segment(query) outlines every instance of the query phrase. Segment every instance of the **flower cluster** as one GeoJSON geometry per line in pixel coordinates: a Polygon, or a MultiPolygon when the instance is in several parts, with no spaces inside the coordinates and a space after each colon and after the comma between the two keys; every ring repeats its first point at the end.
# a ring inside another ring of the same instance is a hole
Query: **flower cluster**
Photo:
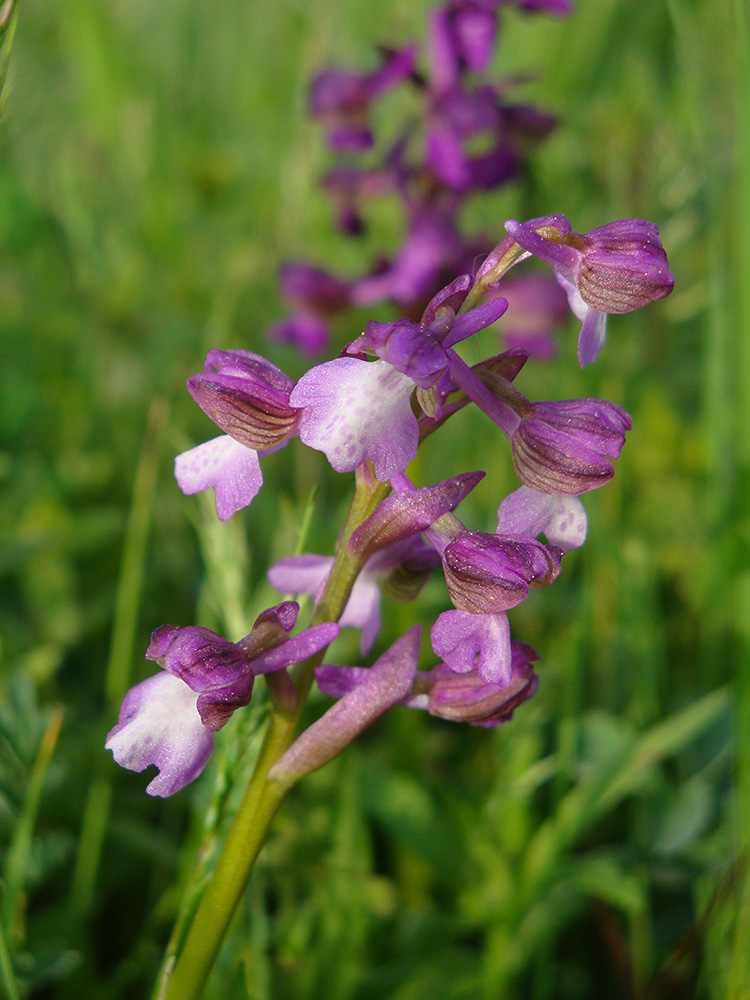
{"type": "MultiPolygon", "coordinates": [[[[431,295],[454,275],[471,269],[474,259],[491,241],[482,232],[466,232],[461,217],[468,199],[509,184],[521,175],[529,155],[556,127],[554,116],[512,99],[519,80],[495,80],[490,71],[497,46],[502,8],[564,16],[570,12],[570,0],[451,0],[430,12],[426,40],[421,52],[416,44],[381,50],[380,65],[367,73],[333,67],[322,72],[310,83],[309,111],[322,125],[326,140],[336,160],[323,179],[323,187],[334,204],[339,228],[347,237],[358,238],[366,231],[370,205],[379,198],[395,199],[402,207],[402,245],[363,274],[345,278],[299,260],[286,263],[279,274],[282,294],[292,312],[272,328],[272,337],[295,344],[310,355],[319,355],[329,341],[331,317],[350,306],[367,307],[386,301],[396,305],[401,315],[418,318],[431,295]],[[409,89],[412,109],[401,123],[388,120],[388,138],[377,134],[375,106],[398,87],[409,89]]],[[[514,326],[506,331],[507,346],[519,346],[545,357],[555,350],[551,330],[564,313],[565,296],[552,277],[536,275],[531,302],[522,283],[517,292],[514,326]]]]}
{"type": "MultiPolygon", "coordinates": [[[[136,771],[154,763],[161,772],[147,790],[169,796],[198,776],[211,751],[213,736],[237,709],[249,703],[256,675],[265,674],[276,705],[295,712],[304,674],[339,701],[277,759],[268,776],[284,786],[330,759],[385,710],[399,703],[439,717],[486,727],[500,724],[537,689],[532,647],[511,639],[508,611],[559,576],[564,555],[584,543],[587,524],[580,495],[608,482],[632,421],[620,406],[602,399],[530,401],[515,384],[529,355],[517,347],[469,366],[456,348],[494,323],[508,308],[501,281],[512,267],[532,255],[552,266],[582,324],[578,353],[582,364],[592,361],[603,343],[606,314],[632,310],[669,294],[673,283],[655,225],[638,220],[619,221],[579,236],[562,215],[505,224],[506,234],[474,273],[459,275],[430,300],[418,321],[407,317],[388,323],[374,321],[334,359],[313,366],[296,382],[260,355],[241,350],[209,351],[204,372],[188,378],[189,393],[224,434],[176,457],[175,474],[183,493],[214,489],[218,517],[224,521],[249,504],[263,485],[259,459],[299,438],[300,444],[323,452],[336,473],[356,473],[355,503],[333,556],[304,554],[281,560],[269,570],[269,580],[281,593],[313,596],[313,625],[291,638],[299,606],[289,600],[262,614],[249,635],[235,644],[203,628],[164,626],[155,631],[147,655],[163,669],[129,691],[107,743],[119,763],[136,771]],[[485,474],[472,470],[431,485],[416,486],[405,472],[421,443],[469,406],[477,406],[507,439],[520,486],[498,502],[496,531],[482,532],[463,524],[455,512],[485,474]],[[410,629],[369,668],[319,664],[341,626],[360,628],[362,657],[374,646],[380,626],[380,594],[384,590],[399,600],[414,600],[431,573],[442,571],[450,604],[430,626],[430,642],[437,664],[418,671],[419,628],[410,629]]],[[[366,141],[363,90],[351,82],[351,103],[330,118],[331,135],[341,144],[366,141]]],[[[471,5],[453,4],[453,39],[465,39],[455,66],[472,63],[471,32],[456,27],[471,5]]],[[[377,90],[405,72],[408,57],[391,53],[386,67],[367,84],[377,90]]],[[[330,94],[343,84],[336,78],[320,89],[319,107],[337,107],[330,94]]],[[[474,4],[473,13],[493,14],[493,7],[474,4]]]]}

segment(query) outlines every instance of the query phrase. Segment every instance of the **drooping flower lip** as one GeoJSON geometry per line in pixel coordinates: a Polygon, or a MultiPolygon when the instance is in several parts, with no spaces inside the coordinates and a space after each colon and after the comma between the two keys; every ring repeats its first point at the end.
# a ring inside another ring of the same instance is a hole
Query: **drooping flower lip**
{"type": "Polygon", "coordinates": [[[262,357],[246,351],[227,351],[211,350],[206,357],[206,371],[190,377],[187,382],[188,391],[204,412],[223,430],[241,444],[256,451],[269,450],[281,444],[297,431],[299,412],[289,404],[289,396],[296,383],[279,369],[262,357]]]}

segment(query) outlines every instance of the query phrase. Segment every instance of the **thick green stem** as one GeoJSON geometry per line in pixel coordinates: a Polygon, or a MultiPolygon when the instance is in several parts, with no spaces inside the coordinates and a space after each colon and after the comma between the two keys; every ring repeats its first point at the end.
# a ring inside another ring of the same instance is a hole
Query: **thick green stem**
{"type": "MultiPolygon", "coordinates": [[[[268,829],[288,789],[267,778],[268,771],[291,745],[317,667],[323,660],[324,649],[291,671],[298,694],[297,703],[293,711],[273,710],[258,762],[244,799],[231,826],[211,880],[202,898],[179,957],[167,961],[155,995],[158,1000],[198,1000],[237,905],[247,885],[256,859],[265,841],[268,829]]],[[[312,615],[312,624],[339,620],[363,562],[362,558],[348,548],[348,542],[355,530],[373,511],[390,490],[390,486],[372,481],[365,470],[358,470],[357,487],[347,520],[340,538],[334,563],[324,591],[312,615]]]]}

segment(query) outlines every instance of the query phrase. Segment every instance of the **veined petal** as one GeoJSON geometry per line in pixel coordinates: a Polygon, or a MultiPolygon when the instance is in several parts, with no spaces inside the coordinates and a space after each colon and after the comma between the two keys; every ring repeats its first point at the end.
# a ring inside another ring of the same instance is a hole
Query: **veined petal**
{"type": "Polygon", "coordinates": [[[325,453],[333,468],[340,473],[352,471],[367,460],[372,461],[378,479],[384,483],[397,473],[403,471],[416,454],[418,443],[418,422],[411,409],[410,400],[415,384],[409,377],[396,371],[385,361],[366,362],[359,359],[346,357],[336,359],[309,370],[300,380],[290,396],[291,405],[303,409],[300,421],[299,435],[303,443],[325,453]]]}
{"type": "Polygon", "coordinates": [[[217,514],[220,520],[226,521],[236,512],[249,504],[258,492],[263,482],[257,452],[241,444],[227,435],[222,435],[177,456],[175,460],[175,477],[182,492],[191,495],[209,488],[214,488],[217,514]]]}
{"type": "Polygon", "coordinates": [[[138,773],[153,764],[160,772],[145,789],[151,795],[170,796],[183,788],[201,773],[211,753],[214,735],[202,725],[196,706],[197,695],[180,680],[167,672],[161,672],[130,689],[122,704],[118,723],[108,734],[105,747],[111,750],[117,763],[138,773]]]}

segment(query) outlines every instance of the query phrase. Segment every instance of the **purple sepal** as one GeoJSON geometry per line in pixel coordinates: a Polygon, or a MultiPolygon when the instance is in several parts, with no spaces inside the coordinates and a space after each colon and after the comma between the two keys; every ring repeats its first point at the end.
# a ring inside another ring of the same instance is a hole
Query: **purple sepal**
{"type": "Polygon", "coordinates": [[[223,430],[242,445],[255,451],[264,451],[277,447],[295,433],[299,414],[289,403],[289,395],[295,382],[269,362],[259,356],[246,351],[228,351],[210,350],[206,358],[206,372],[191,376],[186,382],[191,395],[205,413],[223,430]]]}
{"type": "Polygon", "coordinates": [[[549,544],[558,548],[564,553],[580,547],[584,543],[587,532],[587,519],[585,510],[577,496],[543,493],[526,486],[522,486],[502,500],[497,511],[498,521],[497,534],[533,537],[544,534],[549,544]]]}
{"type": "Polygon", "coordinates": [[[510,535],[498,535],[469,531],[462,534],[448,544],[442,554],[447,587],[455,608],[477,614],[492,614],[506,610],[522,602],[528,595],[530,586],[538,587],[550,584],[559,575],[561,552],[556,547],[544,544],[533,538],[510,535]]]}
{"type": "MultiPolygon", "coordinates": [[[[432,716],[489,728],[510,720],[515,709],[534,694],[538,685],[538,679],[531,665],[538,657],[532,648],[524,643],[511,641],[511,670],[509,682],[505,684],[487,682],[480,677],[477,668],[467,673],[457,673],[446,664],[440,664],[428,672],[417,674],[412,698],[405,702],[406,707],[425,708],[432,716]]],[[[329,684],[334,680],[325,678],[329,684]]]]}
{"type": "Polygon", "coordinates": [[[115,761],[122,767],[138,772],[153,764],[160,772],[145,789],[150,795],[171,796],[198,777],[209,759],[213,745],[213,734],[202,723],[196,707],[197,695],[170,673],[160,672],[136,685],[128,691],[121,706],[118,723],[108,733],[104,748],[112,750],[115,761]]]}
{"type": "Polygon", "coordinates": [[[367,672],[367,677],[337,702],[319,719],[304,731],[269,772],[269,778],[287,786],[327,763],[341,752],[366,728],[389,708],[403,700],[411,691],[416,672],[419,653],[420,627],[415,625],[396,641],[375,663],[367,672]]]}
{"type": "Polygon", "coordinates": [[[508,686],[512,675],[512,660],[508,617],[504,611],[491,614],[475,614],[462,610],[449,610],[439,615],[431,630],[431,640],[433,651],[452,670],[462,674],[477,670],[482,681],[508,686]]]}
{"type": "Polygon", "coordinates": [[[418,423],[411,407],[411,397],[415,383],[383,360],[368,362],[349,357],[342,357],[313,368],[303,375],[290,396],[291,405],[303,408],[298,433],[304,444],[324,452],[333,468],[340,473],[352,471],[367,460],[372,461],[378,481],[385,482],[403,470],[416,455],[418,443],[418,423]]]}
{"type": "Polygon", "coordinates": [[[525,415],[510,439],[514,467],[523,484],[544,493],[577,495],[601,486],[613,477],[614,471],[612,463],[619,455],[632,422],[630,416],[620,407],[603,399],[588,399],[534,403],[531,412],[525,415]]]}
{"type": "Polygon", "coordinates": [[[209,488],[214,489],[217,515],[224,522],[240,509],[248,505],[258,492],[263,482],[257,452],[243,445],[228,435],[222,435],[176,456],[174,471],[176,480],[183,493],[191,495],[209,488]]]}
{"type": "Polygon", "coordinates": [[[369,555],[421,532],[430,526],[442,515],[455,509],[484,477],[485,472],[479,471],[457,476],[434,485],[419,488],[405,492],[395,492],[389,495],[354,533],[349,542],[349,547],[355,552],[369,555]]]}

